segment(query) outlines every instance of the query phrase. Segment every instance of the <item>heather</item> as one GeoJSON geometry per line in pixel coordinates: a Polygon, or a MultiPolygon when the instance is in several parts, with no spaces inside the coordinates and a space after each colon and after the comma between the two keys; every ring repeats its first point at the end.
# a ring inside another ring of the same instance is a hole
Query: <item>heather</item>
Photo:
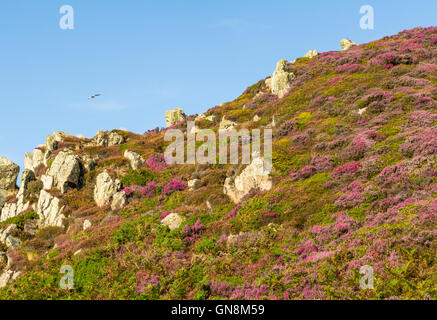
{"type": "MultiPolygon", "coordinates": [[[[100,157],[96,169],[87,173],[81,187],[60,196],[69,211],[65,228],[45,228],[29,238],[21,228],[24,222],[34,218],[32,213],[26,213],[12,221],[21,225],[16,235],[24,242],[20,248],[9,253],[13,258],[12,267],[22,271],[22,276],[0,291],[0,298],[17,299],[367,299],[436,299],[437,139],[437,27],[413,29],[344,51],[325,52],[312,59],[302,58],[286,67],[296,75],[288,93],[281,100],[271,94],[262,80],[250,87],[234,100],[208,110],[206,114],[235,121],[239,128],[256,128],[270,125],[274,116],[272,189],[263,191],[254,189],[236,204],[222,192],[225,178],[242,172],[245,165],[191,165],[167,164],[163,155],[165,130],[151,130],[142,135],[130,134],[120,147],[86,147],[87,153],[100,157]],[[128,204],[122,209],[98,208],[92,200],[92,187],[98,174],[105,169],[121,181],[128,204]],[[73,266],[78,279],[73,292],[59,289],[60,267],[66,264],[73,266]],[[142,169],[134,170],[121,158],[120,150],[136,150],[146,161],[142,169]],[[360,267],[365,265],[374,267],[375,289],[360,290],[360,267]],[[178,228],[171,230],[161,222],[172,213],[178,213],[184,220],[178,228]],[[198,179],[198,187],[191,189],[187,181],[198,179]],[[87,218],[93,225],[84,231],[82,225],[87,218]],[[259,121],[252,121],[254,114],[260,117],[259,121]]],[[[201,120],[201,124],[217,131],[218,122],[201,120]]],[[[76,149],[74,141],[64,148],[76,149]]],[[[184,130],[183,122],[174,126],[184,130]]]]}

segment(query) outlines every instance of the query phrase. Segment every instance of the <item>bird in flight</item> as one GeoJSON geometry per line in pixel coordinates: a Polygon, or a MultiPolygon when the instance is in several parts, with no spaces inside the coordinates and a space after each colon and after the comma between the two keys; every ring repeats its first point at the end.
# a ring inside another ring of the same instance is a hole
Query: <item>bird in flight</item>
{"type": "Polygon", "coordinates": [[[101,94],[95,94],[91,95],[89,98],[88,96],[88,100],[93,99],[99,96],[101,96],[101,94]]]}

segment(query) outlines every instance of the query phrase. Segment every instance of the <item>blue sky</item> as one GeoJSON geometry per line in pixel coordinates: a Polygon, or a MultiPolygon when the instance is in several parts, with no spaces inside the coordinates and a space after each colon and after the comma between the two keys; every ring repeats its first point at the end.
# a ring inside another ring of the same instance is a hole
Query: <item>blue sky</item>
{"type": "Polygon", "coordinates": [[[130,0],[125,1],[89,0],[2,0],[0,6],[0,153],[22,166],[25,152],[44,142],[46,136],[56,130],[93,137],[98,129],[105,130],[123,128],[140,133],[157,126],[164,126],[165,109],[180,107],[188,114],[200,113],[224,101],[233,100],[250,85],[271,74],[278,60],[284,58],[290,60],[302,56],[310,49],[316,49],[320,52],[339,49],[340,38],[347,37],[361,44],[414,27],[436,25],[437,0],[410,1],[392,0],[275,1],[237,0],[166,1],[130,0]],[[375,30],[362,30],[359,25],[361,16],[359,10],[362,5],[373,5],[375,12],[375,30]],[[74,30],[62,30],[59,26],[60,15],[59,10],[62,5],[71,5],[74,9],[74,30]],[[103,93],[101,97],[90,103],[86,98],[93,93],[103,93]]]}

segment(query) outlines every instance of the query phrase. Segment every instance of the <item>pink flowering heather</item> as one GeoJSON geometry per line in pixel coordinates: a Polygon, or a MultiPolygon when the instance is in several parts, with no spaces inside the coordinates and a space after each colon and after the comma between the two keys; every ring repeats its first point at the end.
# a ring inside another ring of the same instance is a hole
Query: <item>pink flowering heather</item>
{"type": "Polygon", "coordinates": [[[182,231],[182,233],[185,237],[184,236],[184,241],[187,245],[191,244],[195,242],[195,240],[199,238],[200,234],[204,228],[204,227],[201,223],[200,219],[197,219],[196,223],[192,226],[191,227],[188,223],[186,225],[182,231]]]}
{"type": "Polygon", "coordinates": [[[329,85],[330,84],[333,84],[334,83],[342,80],[344,78],[341,76],[337,76],[339,77],[332,78],[328,80],[329,85]]]}
{"type": "Polygon", "coordinates": [[[187,184],[184,182],[180,181],[176,179],[173,179],[163,188],[161,196],[167,196],[175,192],[179,191],[183,191],[187,188],[187,184]]]}
{"type": "Polygon", "coordinates": [[[343,194],[339,197],[335,203],[335,205],[336,205],[343,208],[352,208],[362,203],[364,199],[361,193],[354,191],[343,194]]]}
{"type": "Polygon", "coordinates": [[[160,171],[164,169],[167,165],[166,160],[164,155],[160,154],[155,154],[153,155],[152,155],[146,160],[146,164],[153,170],[160,171]]]}
{"type": "Polygon", "coordinates": [[[359,171],[360,167],[360,162],[354,161],[355,162],[350,162],[338,167],[334,169],[332,176],[332,177],[336,179],[348,176],[348,177],[356,175],[359,171]]]}
{"type": "Polygon", "coordinates": [[[231,218],[235,217],[240,209],[241,209],[241,205],[237,205],[236,207],[231,210],[228,214],[228,217],[231,218]]]}
{"type": "Polygon", "coordinates": [[[363,69],[364,68],[360,65],[355,63],[350,63],[352,64],[345,64],[340,66],[335,69],[336,72],[349,73],[353,73],[363,69]]]}

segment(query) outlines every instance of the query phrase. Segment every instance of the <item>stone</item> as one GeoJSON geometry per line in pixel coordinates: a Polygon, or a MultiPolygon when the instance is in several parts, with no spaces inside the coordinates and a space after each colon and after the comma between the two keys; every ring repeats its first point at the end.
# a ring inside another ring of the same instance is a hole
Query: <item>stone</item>
{"type": "Polygon", "coordinates": [[[110,203],[114,194],[118,192],[121,187],[121,182],[117,179],[114,181],[106,170],[98,175],[96,181],[94,192],[94,199],[96,203],[100,208],[110,203]]]}
{"type": "Polygon", "coordinates": [[[92,226],[92,224],[87,218],[83,223],[83,230],[86,230],[92,226]]]}
{"type": "Polygon", "coordinates": [[[118,192],[114,194],[111,205],[111,209],[114,211],[117,211],[122,209],[128,204],[128,200],[126,194],[123,192],[118,192]]]}
{"type": "Polygon", "coordinates": [[[57,149],[58,147],[58,142],[55,137],[54,135],[50,135],[46,137],[46,146],[48,151],[53,151],[57,149]]]}
{"type": "Polygon", "coordinates": [[[173,126],[174,125],[186,119],[186,116],[182,109],[178,108],[174,108],[173,110],[167,110],[165,113],[165,120],[167,127],[173,126]]]}
{"type": "Polygon", "coordinates": [[[33,236],[35,235],[38,229],[38,225],[37,220],[26,220],[24,224],[24,231],[33,236]]]}
{"type": "Polygon", "coordinates": [[[357,46],[357,45],[354,41],[347,39],[343,38],[340,43],[340,45],[342,49],[343,50],[347,50],[351,48],[352,47],[357,46]]]}
{"type": "Polygon", "coordinates": [[[82,163],[85,170],[85,172],[89,172],[95,169],[95,168],[97,164],[96,162],[91,156],[85,155],[86,156],[81,156],[82,163]]]}
{"type": "Polygon", "coordinates": [[[162,225],[166,225],[167,226],[172,230],[179,228],[184,220],[183,219],[179,214],[175,213],[171,213],[165,217],[161,222],[162,225]]]}
{"type": "Polygon", "coordinates": [[[12,235],[12,231],[17,229],[17,226],[14,224],[10,224],[6,229],[2,230],[0,230],[0,242],[4,244],[6,244],[6,239],[12,235]]]}
{"type": "Polygon", "coordinates": [[[0,157],[0,189],[7,190],[11,190],[15,189],[20,168],[20,167],[11,161],[4,157],[0,157]]]}
{"type": "Polygon", "coordinates": [[[0,222],[2,222],[19,214],[25,211],[27,211],[30,207],[30,203],[28,202],[24,202],[24,194],[19,194],[18,197],[17,202],[5,203],[4,207],[2,208],[0,218],[0,222]]]}
{"type": "Polygon", "coordinates": [[[198,179],[192,179],[194,180],[189,180],[187,185],[188,185],[189,190],[192,191],[198,189],[201,185],[201,181],[198,179]]]}
{"type": "Polygon", "coordinates": [[[39,200],[37,206],[37,213],[40,218],[39,224],[43,227],[51,226],[62,227],[63,225],[63,221],[65,217],[62,213],[65,207],[61,203],[60,199],[53,196],[45,190],[42,190],[40,194],[39,200]]]}
{"type": "Polygon", "coordinates": [[[21,273],[20,271],[7,270],[1,274],[0,277],[0,288],[4,288],[5,287],[11,282],[17,279],[21,273]]]}
{"type": "Polygon", "coordinates": [[[46,175],[42,175],[40,179],[43,184],[43,189],[45,190],[49,190],[53,188],[54,184],[54,178],[51,176],[46,175]]]}
{"type": "Polygon", "coordinates": [[[20,239],[16,237],[12,236],[8,236],[5,242],[5,245],[9,248],[18,249],[21,245],[22,243],[20,239]]]}
{"type": "Polygon", "coordinates": [[[276,95],[280,98],[284,97],[287,94],[291,87],[291,83],[295,78],[294,74],[285,70],[288,64],[288,62],[284,59],[278,62],[275,70],[272,76],[271,83],[271,92],[276,95]]]}
{"type": "Polygon", "coordinates": [[[124,137],[118,133],[114,131],[111,131],[108,135],[108,146],[111,146],[123,144],[125,141],[124,137]]]}
{"type": "Polygon", "coordinates": [[[225,116],[223,116],[221,123],[220,121],[219,129],[222,130],[229,130],[234,129],[237,124],[237,123],[234,122],[230,120],[225,119],[225,116]]]}
{"type": "Polygon", "coordinates": [[[123,144],[125,141],[124,137],[115,131],[105,132],[101,131],[103,130],[98,130],[96,137],[94,137],[94,143],[97,145],[106,147],[111,146],[123,144]]]}
{"type": "Polygon", "coordinates": [[[124,153],[124,157],[128,159],[130,162],[131,167],[133,170],[137,170],[140,169],[144,162],[144,159],[138,154],[132,151],[126,150],[124,153]]]}
{"type": "Polygon", "coordinates": [[[305,56],[307,58],[311,59],[317,56],[318,56],[318,51],[316,50],[309,50],[305,56]]]}
{"type": "Polygon", "coordinates": [[[20,189],[19,187],[18,197],[20,197],[20,195],[24,195],[27,190],[28,184],[36,179],[33,171],[29,169],[25,169],[22,174],[21,178],[20,189]]]}
{"type": "Polygon", "coordinates": [[[0,214],[1,212],[1,211],[5,204],[6,199],[4,191],[1,191],[0,189],[0,214]]]}
{"type": "Polygon", "coordinates": [[[41,149],[37,148],[35,148],[33,152],[29,152],[25,153],[24,160],[24,168],[26,169],[33,170],[33,171],[39,166],[44,163],[44,158],[45,154],[41,149]]]}
{"type": "Polygon", "coordinates": [[[237,203],[254,188],[257,188],[261,190],[270,190],[272,187],[272,180],[270,176],[270,171],[266,170],[265,166],[264,159],[260,157],[256,157],[258,158],[253,159],[250,165],[247,166],[241,173],[241,174],[234,178],[230,177],[226,178],[223,191],[227,195],[236,203],[237,203]]]}
{"type": "Polygon", "coordinates": [[[358,110],[358,114],[361,116],[367,109],[367,107],[363,108],[362,108],[358,110]]]}
{"type": "Polygon", "coordinates": [[[54,178],[54,184],[63,194],[71,188],[75,188],[78,187],[81,173],[81,168],[80,163],[78,157],[74,155],[71,151],[62,151],[57,155],[52,164],[47,174],[48,175],[54,178]]]}

